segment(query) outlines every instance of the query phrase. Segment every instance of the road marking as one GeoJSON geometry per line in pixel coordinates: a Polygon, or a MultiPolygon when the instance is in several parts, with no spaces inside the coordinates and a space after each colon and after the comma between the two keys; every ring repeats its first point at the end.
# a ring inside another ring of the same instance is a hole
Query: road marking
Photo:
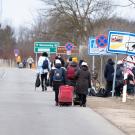
{"type": "Polygon", "coordinates": [[[4,70],[0,76],[0,79],[3,79],[6,73],[4,70]]]}

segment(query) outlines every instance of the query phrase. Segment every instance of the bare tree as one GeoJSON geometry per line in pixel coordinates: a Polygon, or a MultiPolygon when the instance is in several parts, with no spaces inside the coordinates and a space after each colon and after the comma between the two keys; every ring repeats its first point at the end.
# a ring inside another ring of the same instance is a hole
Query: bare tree
{"type": "Polygon", "coordinates": [[[14,47],[16,43],[16,39],[15,38],[13,29],[8,25],[3,28],[0,28],[0,53],[1,55],[0,56],[4,58],[12,58],[14,54],[13,51],[14,47]]]}
{"type": "Polygon", "coordinates": [[[70,22],[68,23],[72,24],[72,30],[76,32],[76,33],[78,32],[84,42],[84,39],[86,42],[86,37],[92,33],[93,33],[93,20],[96,20],[104,17],[109,16],[109,12],[111,9],[111,7],[110,0],[73,0],[41,0],[45,5],[46,6],[44,10],[43,11],[45,15],[49,18],[50,18],[53,16],[57,17],[56,18],[56,21],[60,18],[64,17],[65,20],[64,21],[65,23],[70,22]],[[48,9],[46,5],[46,4],[48,4],[48,9]]]}
{"type": "Polygon", "coordinates": [[[131,4],[135,5],[135,0],[130,0],[128,1],[132,3],[131,4]]]}

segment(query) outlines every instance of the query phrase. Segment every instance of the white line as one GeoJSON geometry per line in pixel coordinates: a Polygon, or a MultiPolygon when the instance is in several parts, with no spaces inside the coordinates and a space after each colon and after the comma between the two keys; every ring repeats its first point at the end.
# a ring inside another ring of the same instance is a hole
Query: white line
{"type": "Polygon", "coordinates": [[[0,79],[3,79],[6,73],[5,71],[0,75],[0,79]]]}

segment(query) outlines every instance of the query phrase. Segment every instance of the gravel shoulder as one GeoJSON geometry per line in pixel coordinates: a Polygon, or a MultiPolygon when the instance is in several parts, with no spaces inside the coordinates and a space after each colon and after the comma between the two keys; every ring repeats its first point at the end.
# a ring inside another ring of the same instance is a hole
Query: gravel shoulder
{"type": "Polygon", "coordinates": [[[128,135],[135,135],[135,96],[133,97],[127,97],[127,101],[126,103],[122,103],[122,100],[123,99],[114,97],[115,98],[110,97],[106,98],[96,97],[88,97],[87,100],[87,106],[91,108],[96,112],[101,115],[106,119],[110,121],[112,123],[119,128],[128,135]]]}

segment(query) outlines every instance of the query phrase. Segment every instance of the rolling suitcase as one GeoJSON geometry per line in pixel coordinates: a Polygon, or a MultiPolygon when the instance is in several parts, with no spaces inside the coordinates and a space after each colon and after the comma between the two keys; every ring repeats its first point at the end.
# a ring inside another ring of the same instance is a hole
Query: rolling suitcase
{"type": "Polygon", "coordinates": [[[80,105],[80,101],[79,97],[77,93],[75,93],[73,101],[74,106],[75,105],[80,105]]]}
{"type": "Polygon", "coordinates": [[[61,87],[60,85],[58,99],[59,101],[59,105],[72,105],[73,97],[73,95],[74,87],[67,85],[62,85],[61,87]]]}

